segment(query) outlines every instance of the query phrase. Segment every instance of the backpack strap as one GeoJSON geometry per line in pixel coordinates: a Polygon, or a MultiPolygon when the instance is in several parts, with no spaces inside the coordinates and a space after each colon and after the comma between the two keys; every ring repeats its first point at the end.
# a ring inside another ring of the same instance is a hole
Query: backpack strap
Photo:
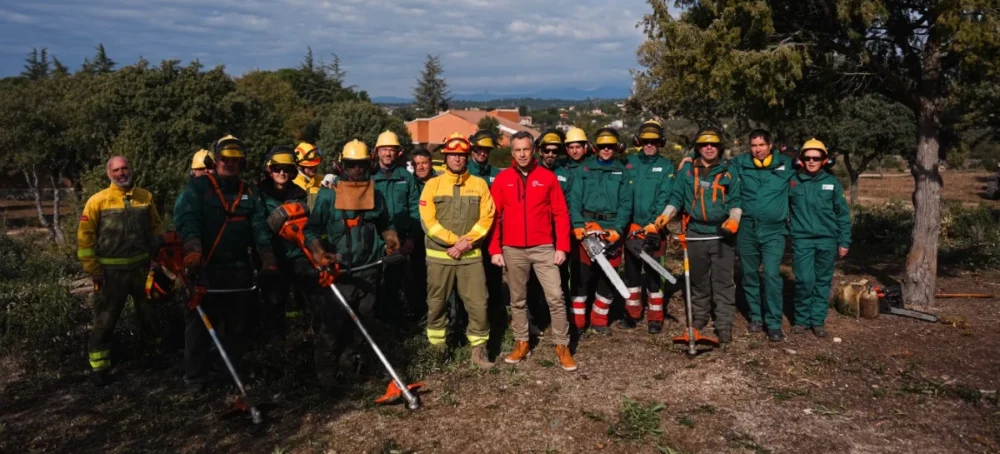
{"type": "Polygon", "coordinates": [[[236,197],[232,204],[227,203],[216,178],[213,174],[206,174],[225,211],[226,217],[224,222],[219,230],[211,248],[203,260],[203,265],[207,265],[217,248],[226,229],[227,225],[231,222],[246,220],[246,216],[235,216],[233,215],[243,195],[245,189],[245,185],[243,181],[240,182],[236,197]]]}

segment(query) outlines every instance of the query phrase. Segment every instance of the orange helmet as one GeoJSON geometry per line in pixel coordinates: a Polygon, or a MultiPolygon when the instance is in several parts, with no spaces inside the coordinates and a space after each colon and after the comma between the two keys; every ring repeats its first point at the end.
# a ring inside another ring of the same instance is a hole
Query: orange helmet
{"type": "Polygon", "coordinates": [[[319,165],[321,160],[319,151],[313,144],[302,142],[295,148],[295,152],[299,166],[306,167],[315,167],[319,165]]]}
{"type": "Polygon", "coordinates": [[[461,154],[465,155],[470,153],[471,145],[468,139],[456,132],[451,135],[444,140],[444,144],[441,149],[441,154],[461,154]]]}

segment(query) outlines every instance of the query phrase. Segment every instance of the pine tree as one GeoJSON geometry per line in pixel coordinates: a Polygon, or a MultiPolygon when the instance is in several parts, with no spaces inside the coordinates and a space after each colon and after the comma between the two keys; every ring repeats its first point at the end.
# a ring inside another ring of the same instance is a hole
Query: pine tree
{"type": "Polygon", "coordinates": [[[447,110],[451,99],[447,86],[446,80],[442,77],[443,69],[441,65],[439,57],[435,56],[427,55],[427,60],[423,71],[417,81],[417,85],[413,91],[415,107],[421,111],[421,115],[434,115],[441,111],[447,110]]]}
{"type": "Polygon", "coordinates": [[[40,51],[34,47],[25,60],[24,68],[20,74],[23,77],[32,80],[38,80],[47,78],[50,70],[50,64],[48,60],[47,49],[43,47],[40,51]]]}
{"type": "Polygon", "coordinates": [[[62,77],[69,76],[69,69],[57,59],[54,55],[52,58],[52,65],[53,67],[51,73],[52,77],[62,77]]]}
{"type": "Polygon", "coordinates": [[[93,74],[104,74],[112,72],[117,63],[110,58],[109,58],[102,43],[96,47],[97,52],[93,58],[94,59],[85,59],[81,69],[82,72],[93,74]]]}

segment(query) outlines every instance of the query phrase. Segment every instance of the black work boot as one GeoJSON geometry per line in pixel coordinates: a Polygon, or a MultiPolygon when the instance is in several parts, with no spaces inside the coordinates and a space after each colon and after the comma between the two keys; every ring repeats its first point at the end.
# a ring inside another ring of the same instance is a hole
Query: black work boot
{"type": "Polygon", "coordinates": [[[763,330],[763,326],[762,322],[758,321],[751,321],[749,325],[748,330],[751,332],[762,332],[763,330]]]}
{"type": "Polygon", "coordinates": [[[718,341],[722,344],[727,344],[732,342],[732,335],[731,330],[717,330],[717,335],[718,341]]]}
{"type": "Polygon", "coordinates": [[[795,324],[792,329],[792,333],[798,335],[805,333],[808,328],[806,327],[807,326],[795,324]]]}
{"type": "Polygon", "coordinates": [[[103,370],[92,370],[89,379],[92,384],[96,387],[102,387],[106,386],[111,383],[112,379],[110,372],[107,368],[103,370]]]}
{"type": "Polygon", "coordinates": [[[824,326],[820,325],[821,326],[816,326],[812,327],[812,330],[815,336],[821,338],[825,338],[827,335],[826,331],[824,326]]]}
{"type": "Polygon", "coordinates": [[[649,321],[648,324],[647,330],[649,334],[658,334],[662,331],[663,327],[663,323],[659,321],[649,321]]]}
{"type": "Polygon", "coordinates": [[[781,342],[786,338],[781,330],[782,329],[768,329],[768,337],[769,341],[774,342],[781,342]]]}
{"type": "Polygon", "coordinates": [[[624,318],[620,319],[616,322],[616,326],[620,329],[624,329],[628,330],[636,328],[636,322],[628,317],[624,318]]]}
{"type": "Polygon", "coordinates": [[[608,326],[591,326],[591,330],[595,333],[602,336],[609,336],[613,335],[611,330],[608,326]]]}

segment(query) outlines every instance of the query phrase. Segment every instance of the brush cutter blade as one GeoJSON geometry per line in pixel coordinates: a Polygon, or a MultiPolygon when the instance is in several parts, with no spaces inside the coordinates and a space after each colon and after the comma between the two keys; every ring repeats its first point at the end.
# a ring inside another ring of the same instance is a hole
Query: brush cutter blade
{"type": "MultiPolygon", "coordinates": [[[[694,334],[694,340],[695,344],[704,345],[719,346],[719,343],[717,339],[710,337],[701,335],[699,331],[696,329],[693,330],[694,334]]],[[[679,336],[673,338],[673,343],[680,344],[688,344],[691,342],[691,338],[688,335],[687,330],[683,335],[679,336]]]]}
{"type": "MultiPolygon", "coordinates": [[[[386,393],[375,401],[376,404],[391,404],[397,401],[403,397],[402,391],[399,388],[394,381],[390,381],[386,393]]],[[[413,384],[407,385],[407,389],[411,391],[415,391],[424,385],[422,383],[413,384]]]]}

